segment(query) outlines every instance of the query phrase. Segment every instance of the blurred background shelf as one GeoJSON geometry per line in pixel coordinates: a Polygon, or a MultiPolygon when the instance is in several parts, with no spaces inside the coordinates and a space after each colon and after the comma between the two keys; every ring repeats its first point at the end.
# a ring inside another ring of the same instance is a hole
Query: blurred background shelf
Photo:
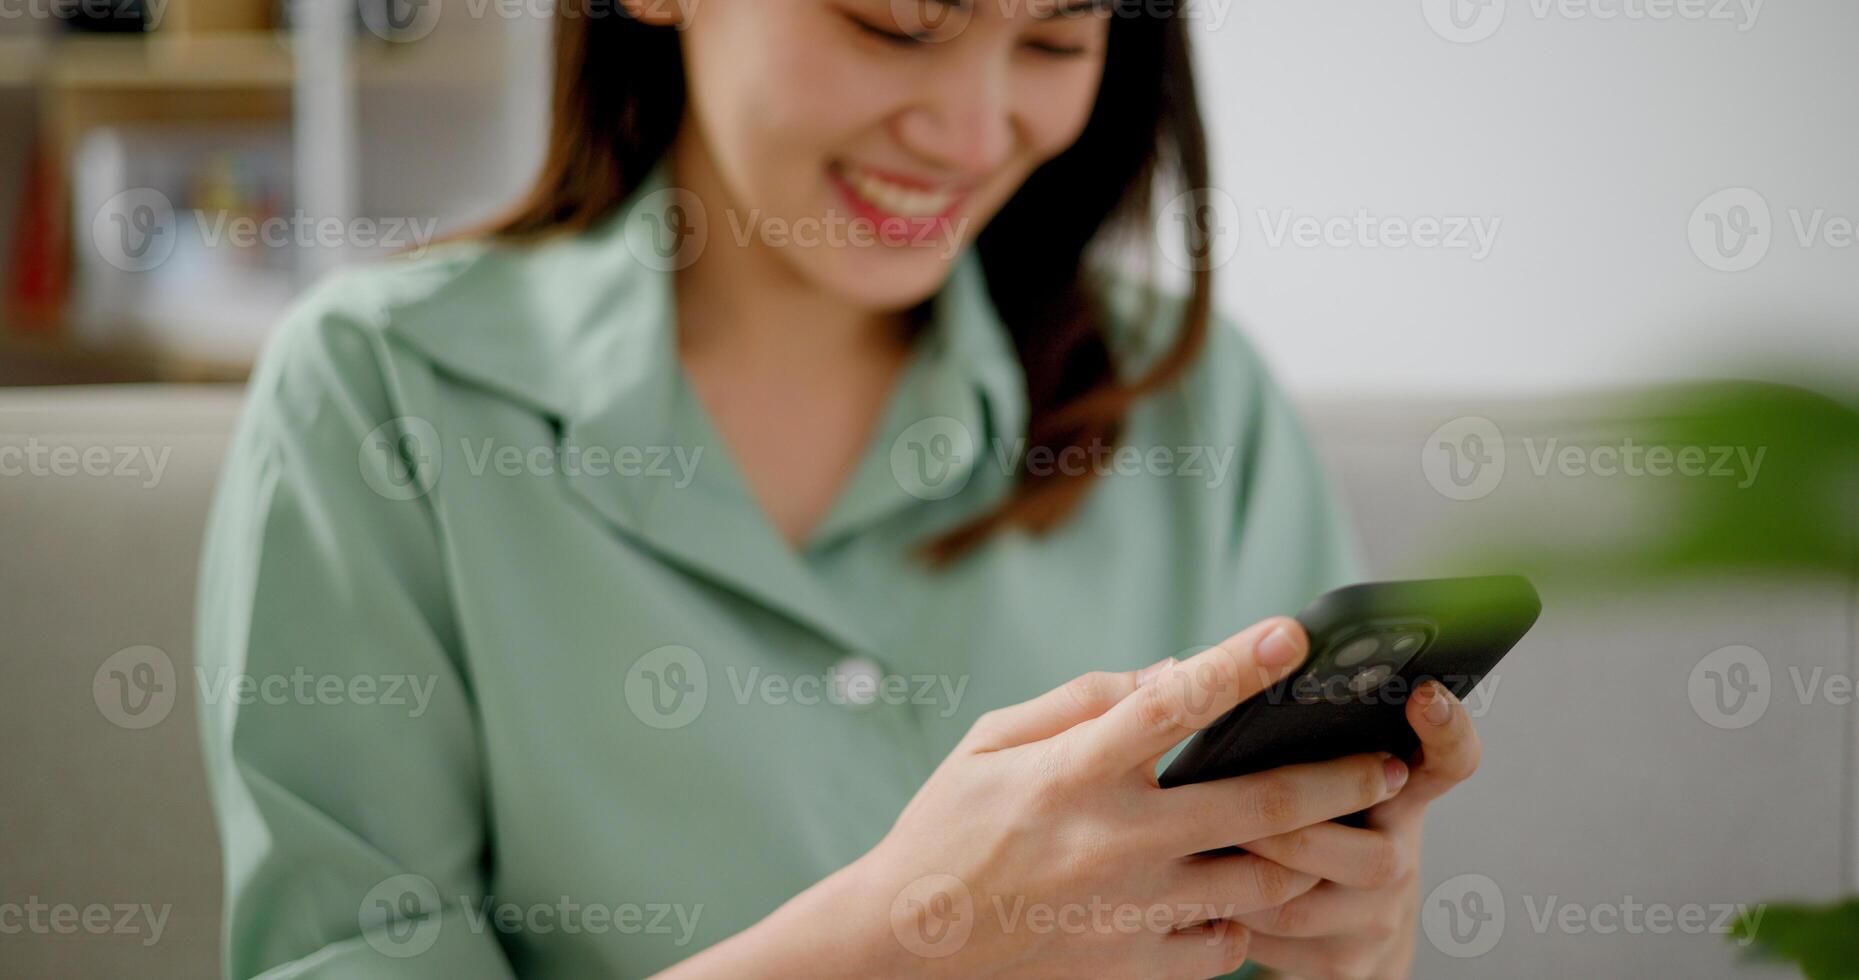
{"type": "Polygon", "coordinates": [[[0,387],[18,385],[244,382],[249,376],[252,365],[247,361],[222,359],[131,345],[86,345],[64,338],[0,329],[0,387]]]}
{"type": "Polygon", "coordinates": [[[363,226],[415,227],[427,235],[481,219],[520,190],[539,159],[546,114],[549,20],[452,6],[405,34],[378,35],[368,26],[372,0],[294,0],[289,29],[279,29],[272,0],[168,0],[154,31],[78,30],[41,18],[0,21],[0,256],[6,283],[0,326],[0,385],[102,381],[239,381],[292,294],[334,269],[419,243],[366,241],[363,226]],[[143,265],[122,261],[133,210],[152,197],[181,237],[172,257],[143,265]],[[229,222],[284,223],[287,231],[254,245],[227,238],[204,239],[201,229],[225,229],[229,222]],[[331,223],[356,230],[331,242],[295,232],[331,223]]]}
{"type": "MultiPolygon", "coordinates": [[[[39,87],[56,91],[143,90],[164,92],[192,90],[292,90],[297,80],[293,37],[288,31],[255,30],[214,32],[166,36],[160,33],[111,35],[0,36],[0,89],[39,87]]],[[[447,85],[494,80],[506,67],[506,47],[500,34],[479,30],[401,44],[370,37],[354,38],[347,57],[360,84],[447,85]]]]}
{"type": "Polygon", "coordinates": [[[157,34],[59,38],[46,42],[40,57],[43,83],[56,90],[135,89],[275,89],[287,91],[295,84],[289,33],[268,31],[238,31],[167,37],[157,34]]]}

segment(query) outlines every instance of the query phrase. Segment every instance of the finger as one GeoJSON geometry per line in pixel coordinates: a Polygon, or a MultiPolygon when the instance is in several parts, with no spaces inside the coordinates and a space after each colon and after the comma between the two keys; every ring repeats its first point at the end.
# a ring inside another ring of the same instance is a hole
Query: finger
{"type": "Polygon", "coordinates": [[[1046,739],[1102,714],[1173,662],[1175,658],[1168,658],[1140,671],[1087,673],[1030,700],[986,713],[972,725],[965,741],[976,751],[992,751],[1046,739]]]}
{"type": "Polygon", "coordinates": [[[1251,854],[1222,854],[1191,859],[1183,864],[1181,880],[1173,889],[1172,907],[1193,918],[1184,921],[1204,922],[1267,909],[1287,903],[1303,895],[1320,883],[1319,877],[1287,868],[1268,859],[1251,854]]]}
{"type": "Polygon", "coordinates": [[[1391,937],[1382,934],[1390,928],[1382,924],[1399,918],[1388,913],[1389,897],[1375,892],[1344,887],[1331,883],[1316,887],[1282,905],[1241,913],[1238,919],[1258,934],[1286,938],[1348,937],[1380,941],[1391,937]]]}
{"type": "Polygon", "coordinates": [[[1377,976],[1377,971],[1389,967],[1387,949],[1380,944],[1349,937],[1327,937],[1311,939],[1269,936],[1252,929],[1248,955],[1249,959],[1283,974],[1300,977],[1377,976]]]}
{"type": "Polygon", "coordinates": [[[1378,808],[1371,816],[1375,822],[1386,825],[1419,816],[1428,804],[1471,776],[1478,767],[1482,752],[1481,743],[1468,713],[1459,699],[1437,681],[1428,681],[1415,690],[1406,707],[1406,719],[1421,741],[1419,755],[1408,785],[1399,796],[1378,808]]]}
{"type": "Polygon", "coordinates": [[[1409,870],[1410,860],[1400,841],[1391,833],[1348,826],[1333,822],[1321,822],[1282,834],[1250,841],[1245,844],[1246,850],[1289,868],[1355,889],[1380,889],[1396,882],[1409,870]]]}
{"type": "Polygon", "coordinates": [[[1166,835],[1178,852],[1195,853],[1236,845],[1249,847],[1252,840],[1279,835],[1371,807],[1392,797],[1407,777],[1407,766],[1397,759],[1376,752],[1317,763],[1294,765],[1243,776],[1171,788],[1153,794],[1160,808],[1159,819],[1148,822],[1157,834],[1166,835]]]}
{"type": "Polygon", "coordinates": [[[1163,938],[1159,960],[1155,965],[1163,976],[1209,977],[1222,976],[1238,971],[1249,957],[1250,933],[1243,925],[1226,920],[1217,920],[1173,932],[1163,938]]]}
{"type": "Polygon", "coordinates": [[[1240,702],[1254,696],[1297,668],[1308,650],[1308,639],[1297,621],[1278,616],[1262,622],[1185,661],[1168,667],[1133,695],[1122,700],[1090,725],[1083,754],[1119,771],[1146,767],[1152,779],[1155,761],[1184,738],[1214,722],[1240,702]]]}

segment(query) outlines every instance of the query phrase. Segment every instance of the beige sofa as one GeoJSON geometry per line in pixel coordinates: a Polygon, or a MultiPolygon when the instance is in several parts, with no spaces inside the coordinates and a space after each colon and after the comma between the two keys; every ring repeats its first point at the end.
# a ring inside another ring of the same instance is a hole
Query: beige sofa
{"type": "MultiPolygon", "coordinates": [[[[1854,769],[1855,709],[1823,683],[1802,699],[1793,680],[1855,676],[1855,600],[1850,581],[1737,581],[1701,583],[1576,604],[1550,591],[1540,626],[1510,660],[1480,710],[1488,764],[1431,821],[1423,886],[1430,929],[1420,938],[1420,977],[1596,977],[1788,975],[1738,967],[1729,944],[1709,931],[1726,907],[1780,896],[1822,898],[1852,889],[1859,878],[1854,769]],[[1756,722],[1735,729],[1707,723],[1690,692],[1704,656],[1729,645],[1759,650],[1772,672],[1772,700],[1756,722]]],[[[0,389],[0,787],[0,977],[205,977],[217,973],[220,867],[196,744],[191,614],[198,536],[240,393],[227,387],[0,389]],[[174,678],[136,672],[141,647],[158,648],[174,665],[174,678]],[[49,463],[59,451],[82,471],[60,476],[49,463]],[[41,466],[22,471],[25,451],[39,452],[41,466]]],[[[1428,434],[1444,421],[1469,414],[1498,419],[1510,439],[1552,417],[1540,404],[1309,405],[1312,428],[1352,504],[1378,575],[1417,574],[1428,545],[1489,518],[1500,500],[1453,500],[1429,484],[1419,457],[1428,434]]],[[[1573,515],[1544,510],[1545,521],[1576,521],[1573,515]]]]}

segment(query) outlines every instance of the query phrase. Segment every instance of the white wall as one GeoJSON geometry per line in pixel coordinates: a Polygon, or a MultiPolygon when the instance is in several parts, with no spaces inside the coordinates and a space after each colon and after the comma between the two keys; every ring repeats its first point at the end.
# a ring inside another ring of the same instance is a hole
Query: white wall
{"type": "Polygon", "coordinates": [[[1215,185],[1231,194],[1240,215],[1237,255],[1219,268],[1220,307],[1239,316],[1289,385],[1301,391],[1504,391],[1751,369],[1747,352],[1787,353],[1859,372],[1859,247],[1852,247],[1852,222],[1859,219],[1859,2],[1840,0],[1640,0],[1485,0],[1487,39],[1455,44],[1431,26],[1452,0],[1194,0],[1199,5],[1202,93],[1216,152],[1215,185]],[[1281,216],[1351,218],[1364,207],[1372,216],[1408,219],[1462,217],[1499,222],[1491,253],[1480,260],[1468,249],[1306,247],[1271,240],[1281,216]],[[1755,188],[1773,210],[1768,255],[1748,271],[1720,272],[1702,261],[1688,237],[1694,211],[1712,193],[1731,187],[1755,188]],[[1799,243],[1791,211],[1807,223],[1817,208],[1842,217],[1844,246],[1799,243]],[[1730,20],[1686,18],[1692,10],[1730,20]]]}

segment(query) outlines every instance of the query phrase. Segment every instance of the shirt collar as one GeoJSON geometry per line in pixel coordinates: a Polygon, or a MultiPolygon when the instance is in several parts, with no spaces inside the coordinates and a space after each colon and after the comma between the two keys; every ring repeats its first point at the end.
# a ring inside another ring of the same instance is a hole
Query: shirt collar
{"type": "MultiPolygon", "coordinates": [[[[666,160],[661,160],[615,212],[585,231],[518,248],[472,244],[463,246],[408,278],[443,280],[443,288],[415,290],[413,298],[384,297],[386,332],[413,347],[444,370],[544,410],[568,422],[595,425],[612,434],[660,432],[668,422],[678,373],[673,273],[653,237],[677,200],[666,160]]],[[[1024,381],[1010,335],[992,301],[978,252],[971,243],[954,261],[950,275],[931,302],[930,321],[923,340],[937,347],[938,371],[949,372],[985,402],[989,438],[1016,439],[1025,434],[1027,407],[1024,381]]]]}

